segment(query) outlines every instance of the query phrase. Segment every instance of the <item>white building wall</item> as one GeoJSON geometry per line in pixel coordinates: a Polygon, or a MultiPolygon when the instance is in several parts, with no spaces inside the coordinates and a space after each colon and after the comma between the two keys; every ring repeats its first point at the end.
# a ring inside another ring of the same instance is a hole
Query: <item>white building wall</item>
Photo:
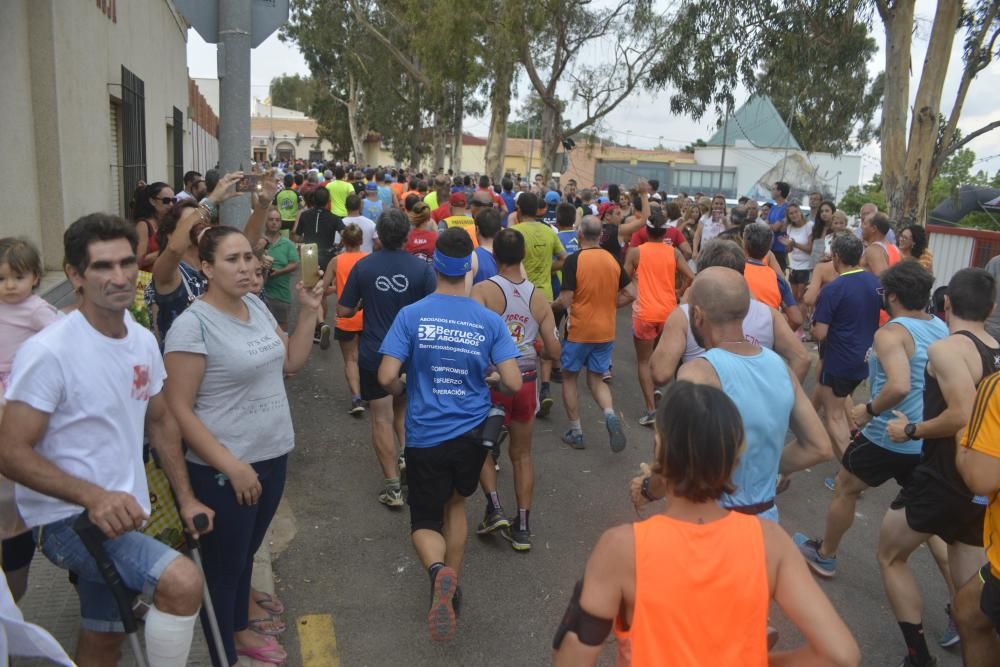
{"type": "MultiPolygon", "coordinates": [[[[844,155],[836,156],[826,153],[809,153],[791,150],[756,148],[744,141],[738,141],[736,146],[726,146],[724,166],[737,168],[737,194],[753,197],[762,200],[771,198],[768,192],[757,184],[769,184],[782,179],[789,182],[794,189],[806,192],[816,189],[837,200],[844,194],[849,186],[860,184],[862,158],[856,155],[844,155]]],[[[710,146],[695,148],[695,164],[718,167],[722,162],[722,146],[710,146]]]]}
{"type": "Polygon", "coordinates": [[[185,171],[194,170],[203,174],[208,170],[214,168],[219,160],[218,139],[207,132],[192,120],[186,120],[187,130],[185,146],[185,171]]]}

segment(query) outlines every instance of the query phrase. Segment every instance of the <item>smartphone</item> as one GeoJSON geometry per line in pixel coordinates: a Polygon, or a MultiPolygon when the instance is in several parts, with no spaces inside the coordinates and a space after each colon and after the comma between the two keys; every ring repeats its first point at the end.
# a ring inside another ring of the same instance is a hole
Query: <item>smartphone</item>
{"type": "Polygon", "coordinates": [[[255,174],[245,174],[236,184],[236,192],[255,192],[257,189],[257,180],[258,176],[255,174]]]}
{"type": "Polygon", "coordinates": [[[315,286],[319,279],[318,252],[318,246],[315,244],[302,244],[300,252],[301,258],[301,268],[303,284],[307,288],[311,288],[315,286]]]}

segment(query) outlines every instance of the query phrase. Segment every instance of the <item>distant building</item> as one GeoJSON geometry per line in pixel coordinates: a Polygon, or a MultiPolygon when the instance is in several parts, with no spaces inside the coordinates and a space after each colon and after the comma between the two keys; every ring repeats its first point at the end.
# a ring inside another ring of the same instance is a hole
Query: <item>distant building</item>
{"type": "Polygon", "coordinates": [[[170,0],[91,1],[39,0],[10,0],[4,2],[0,30],[0,91],[0,132],[5,144],[5,159],[0,162],[0,182],[8,208],[1,233],[26,237],[40,247],[46,268],[61,272],[65,227],[84,214],[102,210],[124,215],[137,182],[164,181],[179,189],[184,171],[194,168],[202,171],[215,165],[217,158],[217,119],[187,75],[186,47],[187,25],[170,0]]]}
{"type": "Polygon", "coordinates": [[[334,158],[332,144],[327,140],[319,138],[316,121],[310,118],[304,113],[291,109],[270,105],[269,100],[261,101],[254,98],[251,113],[251,147],[253,159],[257,161],[270,160],[283,161],[300,159],[309,163],[320,160],[328,160],[334,158]]]}

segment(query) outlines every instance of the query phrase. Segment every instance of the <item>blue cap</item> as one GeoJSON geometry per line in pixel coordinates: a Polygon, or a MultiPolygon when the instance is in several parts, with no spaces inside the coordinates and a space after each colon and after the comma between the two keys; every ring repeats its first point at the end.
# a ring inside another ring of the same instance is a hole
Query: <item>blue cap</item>
{"type": "Polygon", "coordinates": [[[377,183],[373,182],[369,182],[366,186],[366,190],[369,191],[378,191],[378,187],[377,183]]]}
{"type": "Polygon", "coordinates": [[[544,198],[545,204],[556,204],[560,203],[561,199],[560,194],[554,191],[550,191],[545,194],[544,198]]]}
{"type": "Polygon", "coordinates": [[[608,197],[604,196],[600,196],[602,197],[598,197],[597,202],[598,204],[605,203],[609,201],[608,197]]]}

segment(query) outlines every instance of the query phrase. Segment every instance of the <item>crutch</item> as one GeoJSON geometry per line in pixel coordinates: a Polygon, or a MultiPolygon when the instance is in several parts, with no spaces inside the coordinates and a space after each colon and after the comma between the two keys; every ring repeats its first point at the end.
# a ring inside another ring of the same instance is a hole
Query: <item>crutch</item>
{"type": "Polygon", "coordinates": [[[83,511],[74,522],[73,527],[87,550],[94,559],[102,577],[111,590],[119,610],[122,622],[138,667],[147,667],[146,657],[139,642],[136,619],[132,610],[134,595],[125,587],[115,566],[103,548],[103,543],[107,539],[103,531],[91,522],[87,513],[83,511]]]}
{"type": "MultiPolygon", "coordinates": [[[[185,531],[185,537],[189,553],[203,576],[203,611],[202,615],[203,629],[207,617],[207,623],[217,657],[216,664],[221,667],[225,667],[226,653],[207,582],[204,575],[204,569],[201,557],[199,541],[189,533],[185,531]]],[[[198,514],[193,519],[195,530],[200,534],[208,528],[208,517],[204,514],[198,514]]]]}

